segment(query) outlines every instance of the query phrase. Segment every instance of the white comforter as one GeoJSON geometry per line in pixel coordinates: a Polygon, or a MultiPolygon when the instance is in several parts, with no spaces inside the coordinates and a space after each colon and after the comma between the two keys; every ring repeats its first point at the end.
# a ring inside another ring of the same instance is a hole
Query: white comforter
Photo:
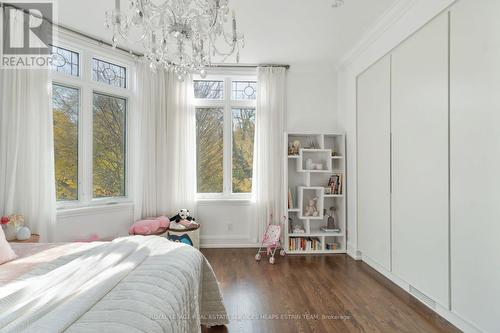
{"type": "Polygon", "coordinates": [[[0,332],[7,332],[170,332],[200,332],[200,324],[219,325],[228,323],[218,283],[211,267],[202,254],[194,248],[157,237],[134,236],[115,240],[109,243],[99,243],[81,253],[65,256],[35,269],[20,280],[0,288],[0,332]]]}

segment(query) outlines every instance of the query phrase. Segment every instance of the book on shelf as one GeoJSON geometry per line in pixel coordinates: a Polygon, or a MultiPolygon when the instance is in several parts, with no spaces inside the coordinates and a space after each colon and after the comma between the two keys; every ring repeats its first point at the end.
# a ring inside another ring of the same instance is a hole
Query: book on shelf
{"type": "Polygon", "coordinates": [[[322,244],[320,240],[318,238],[314,237],[294,237],[289,239],[289,250],[298,252],[301,251],[317,251],[322,250],[322,244]]]}

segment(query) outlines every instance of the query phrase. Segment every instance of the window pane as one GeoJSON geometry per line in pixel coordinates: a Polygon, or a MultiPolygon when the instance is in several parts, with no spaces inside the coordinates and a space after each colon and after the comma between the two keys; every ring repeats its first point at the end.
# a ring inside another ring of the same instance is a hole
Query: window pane
{"type": "Polygon", "coordinates": [[[52,58],[51,69],[57,72],[61,72],[70,75],[75,76],[79,76],[79,54],[70,50],[55,46],[52,46],[52,58]]]}
{"type": "Polygon", "coordinates": [[[125,67],[110,63],[99,59],[93,58],[92,61],[92,78],[94,81],[106,83],[113,86],[117,87],[126,88],[126,69],[125,67]]]}
{"type": "Polygon", "coordinates": [[[78,200],[78,122],[80,93],[78,89],[63,86],[54,84],[52,88],[52,105],[53,109],[54,137],[55,169],[56,193],[57,200],[78,200]]]}
{"type": "Polygon", "coordinates": [[[223,108],[196,108],[196,115],[197,141],[197,183],[198,193],[223,193],[223,108]]]}
{"type": "Polygon", "coordinates": [[[95,93],[93,95],[93,198],[125,196],[125,140],[126,118],[126,99],[95,93]]]}
{"type": "Polygon", "coordinates": [[[194,80],[194,94],[195,98],[202,99],[219,99],[219,100],[224,98],[224,85],[223,81],[216,81],[194,80]]]}
{"type": "Polygon", "coordinates": [[[256,99],[256,95],[257,83],[256,81],[233,81],[232,84],[232,99],[235,100],[254,100],[256,99]]]}
{"type": "Polygon", "coordinates": [[[233,193],[250,193],[252,190],[253,154],[254,144],[255,120],[255,109],[233,109],[232,112],[233,135],[232,178],[232,183],[233,193]]]}

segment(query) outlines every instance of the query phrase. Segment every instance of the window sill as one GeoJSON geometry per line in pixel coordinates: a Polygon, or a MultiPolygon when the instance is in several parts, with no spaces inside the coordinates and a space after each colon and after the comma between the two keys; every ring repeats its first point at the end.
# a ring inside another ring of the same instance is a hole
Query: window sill
{"type": "Polygon", "coordinates": [[[129,209],[133,211],[134,205],[132,202],[123,202],[119,203],[113,203],[94,205],[83,206],[67,207],[61,207],[57,209],[57,217],[78,216],[118,211],[129,209]]]}
{"type": "Polygon", "coordinates": [[[253,204],[253,200],[250,198],[199,198],[195,200],[198,205],[211,205],[215,204],[228,205],[249,205],[253,204]]]}

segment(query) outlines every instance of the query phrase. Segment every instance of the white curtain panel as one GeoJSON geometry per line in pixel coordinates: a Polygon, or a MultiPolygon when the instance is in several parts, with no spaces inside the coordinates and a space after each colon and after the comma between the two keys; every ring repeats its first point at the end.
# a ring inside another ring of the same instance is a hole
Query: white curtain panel
{"type": "MultiPolygon", "coordinates": [[[[0,69],[0,215],[24,214],[26,224],[31,228],[32,232],[40,234],[42,241],[49,241],[53,239],[53,235],[56,213],[53,137],[53,121],[50,100],[50,83],[47,70],[37,69],[0,69]]],[[[21,12],[18,12],[18,20],[12,26],[21,34],[21,12]]]]}
{"type": "Polygon", "coordinates": [[[196,150],[195,111],[192,102],[192,80],[189,76],[181,83],[171,71],[159,70],[155,72],[151,71],[148,65],[142,62],[138,64],[137,77],[137,103],[134,114],[134,153],[133,186],[135,205],[135,218],[150,217],[161,215],[172,215],[182,208],[187,208],[195,215],[196,168],[196,150]]]}
{"type": "Polygon", "coordinates": [[[255,137],[253,194],[256,205],[256,213],[260,242],[271,214],[275,223],[282,222],[285,214],[284,163],[284,136],[286,96],[286,69],[281,67],[258,67],[256,130],[255,137]]]}

